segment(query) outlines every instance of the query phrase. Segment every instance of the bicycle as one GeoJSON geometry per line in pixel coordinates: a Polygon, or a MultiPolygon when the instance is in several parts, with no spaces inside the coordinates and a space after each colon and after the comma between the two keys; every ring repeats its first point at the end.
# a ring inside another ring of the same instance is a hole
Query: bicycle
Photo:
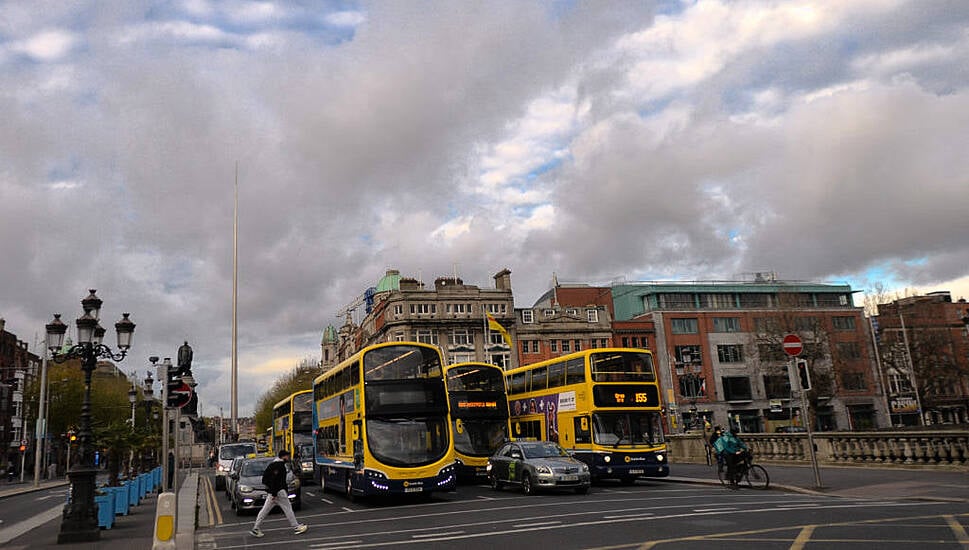
{"type": "MultiPolygon", "coordinates": [[[[744,453],[742,460],[736,466],[736,479],[737,484],[743,482],[749,487],[757,489],[765,490],[769,487],[770,481],[769,475],[764,467],[753,463],[752,453],[748,452],[744,453]]],[[[728,481],[726,470],[726,464],[721,464],[718,460],[718,478],[723,485],[727,485],[728,481]]]]}

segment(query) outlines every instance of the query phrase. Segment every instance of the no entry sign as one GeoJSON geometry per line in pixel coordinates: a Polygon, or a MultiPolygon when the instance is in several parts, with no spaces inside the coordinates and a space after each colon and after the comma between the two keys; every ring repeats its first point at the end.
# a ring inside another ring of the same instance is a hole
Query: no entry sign
{"type": "Polygon", "coordinates": [[[785,353],[790,356],[799,356],[803,350],[803,344],[800,338],[794,334],[787,334],[783,339],[782,346],[785,353]]]}

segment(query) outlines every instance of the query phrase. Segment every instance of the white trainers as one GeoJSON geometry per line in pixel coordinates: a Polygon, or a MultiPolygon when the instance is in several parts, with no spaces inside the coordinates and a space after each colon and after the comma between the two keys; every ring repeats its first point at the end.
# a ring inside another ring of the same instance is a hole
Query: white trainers
{"type": "Polygon", "coordinates": [[[252,528],[249,532],[250,535],[257,538],[260,538],[264,536],[264,534],[261,530],[256,528],[252,528]]]}
{"type": "Polygon", "coordinates": [[[294,534],[301,534],[305,532],[308,528],[308,526],[304,524],[300,524],[294,528],[294,534]]]}

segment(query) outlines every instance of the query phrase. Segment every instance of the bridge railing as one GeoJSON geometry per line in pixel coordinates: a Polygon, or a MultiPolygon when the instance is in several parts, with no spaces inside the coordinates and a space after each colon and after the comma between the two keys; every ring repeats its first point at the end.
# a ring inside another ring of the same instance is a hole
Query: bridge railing
{"type": "MultiPolygon", "coordinates": [[[[919,431],[865,432],[823,432],[813,434],[819,463],[831,465],[862,466],[869,465],[969,470],[969,430],[951,430],[919,431]]],[[[758,461],[767,462],[810,463],[807,434],[801,433],[746,433],[739,435],[751,448],[758,461]]],[[[706,461],[705,435],[699,432],[668,436],[670,457],[673,462],[702,462],[706,461]]]]}

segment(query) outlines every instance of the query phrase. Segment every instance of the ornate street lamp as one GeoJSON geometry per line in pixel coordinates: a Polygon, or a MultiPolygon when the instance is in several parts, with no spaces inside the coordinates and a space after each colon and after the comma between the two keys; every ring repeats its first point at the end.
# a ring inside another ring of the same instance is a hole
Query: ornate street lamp
{"type": "Polygon", "coordinates": [[[69,470],[68,477],[71,483],[70,500],[65,509],[58,538],[58,543],[69,543],[100,540],[100,532],[97,519],[97,506],[94,501],[97,469],[94,464],[94,450],[91,427],[91,379],[99,358],[122,361],[130,348],[135,325],[129,318],[129,313],[123,313],[122,319],[116,323],[118,354],[102,343],[105,331],[99,324],[99,315],[102,302],[91,288],[89,295],[81,301],[84,314],[76,320],[77,341],[75,345],[62,349],[67,326],[60,319],[60,314],[55,314],[53,320],[46,325],[47,341],[54,362],[61,363],[73,359],[80,359],[84,376],[85,390],[81,412],[79,434],[79,464],[69,470]]]}

